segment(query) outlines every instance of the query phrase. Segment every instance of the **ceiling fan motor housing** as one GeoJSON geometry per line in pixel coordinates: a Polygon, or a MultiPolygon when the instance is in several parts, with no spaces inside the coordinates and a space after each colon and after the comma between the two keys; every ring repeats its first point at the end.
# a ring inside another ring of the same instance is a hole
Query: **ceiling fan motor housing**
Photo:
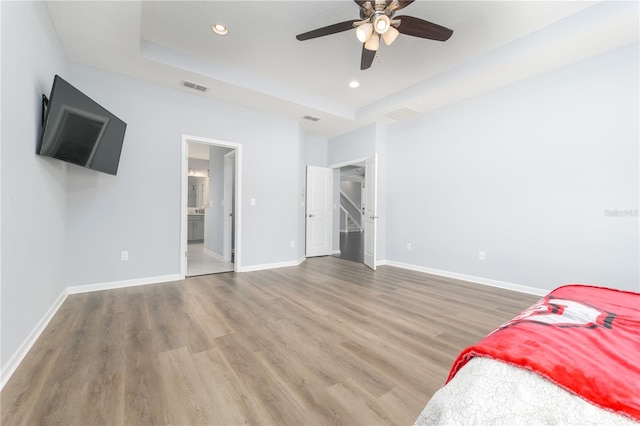
{"type": "Polygon", "coordinates": [[[391,19],[395,13],[395,9],[400,5],[397,0],[376,0],[372,1],[368,1],[362,4],[360,10],[360,17],[362,21],[358,23],[354,23],[354,26],[358,26],[367,23],[371,23],[375,32],[381,35],[387,32],[390,27],[399,25],[399,21],[392,21],[391,19]]]}

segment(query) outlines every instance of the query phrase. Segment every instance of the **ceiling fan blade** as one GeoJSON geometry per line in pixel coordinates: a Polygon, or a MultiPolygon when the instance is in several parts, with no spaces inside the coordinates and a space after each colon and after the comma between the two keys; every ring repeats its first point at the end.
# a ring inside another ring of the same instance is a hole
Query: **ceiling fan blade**
{"type": "Polygon", "coordinates": [[[350,20],[320,28],[307,32],[297,35],[296,38],[301,41],[307,40],[320,37],[337,33],[349,30],[354,28],[353,24],[360,21],[358,20],[350,20]]]}
{"type": "Polygon", "coordinates": [[[361,59],[361,70],[365,70],[371,67],[372,64],[377,52],[366,49],[363,44],[362,54],[361,59]]]}
{"type": "Polygon", "coordinates": [[[421,19],[410,16],[399,16],[393,18],[401,20],[401,22],[397,29],[400,33],[416,37],[441,41],[446,41],[451,37],[453,30],[444,27],[421,19]]]}
{"type": "Polygon", "coordinates": [[[416,0],[398,0],[399,6],[392,9],[395,10],[393,11],[402,9],[406,7],[415,1],[416,0]]]}

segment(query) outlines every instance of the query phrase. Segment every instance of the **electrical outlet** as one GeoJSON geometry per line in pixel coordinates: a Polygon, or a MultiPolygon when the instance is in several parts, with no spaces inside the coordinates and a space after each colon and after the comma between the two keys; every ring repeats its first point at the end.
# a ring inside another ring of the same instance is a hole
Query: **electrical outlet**
{"type": "Polygon", "coordinates": [[[409,251],[413,250],[412,249],[412,245],[409,241],[406,246],[406,250],[409,251]]]}
{"type": "Polygon", "coordinates": [[[292,240],[290,242],[290,247],[293,248],[295,247],[295,242],[296,241],[292,240]]]}
{"type": "Polygon", "coordinates": [[[128,261],[129,256],[128,251],[121,251],[121,261],[128,261]]]}
{"type": "Polygon", "coordinates": [[[479,251],[478,255],[478,259],[481,261],[484,261],[485,259],[485,252],[483,251],[479,251]]]}

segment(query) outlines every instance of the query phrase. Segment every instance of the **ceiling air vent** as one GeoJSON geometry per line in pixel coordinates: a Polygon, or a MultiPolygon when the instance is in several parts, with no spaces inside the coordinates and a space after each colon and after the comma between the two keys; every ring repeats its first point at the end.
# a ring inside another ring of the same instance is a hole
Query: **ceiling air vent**
{"type": "Polygon", "coordinates": [[[206,87],[192,82],[186,81],[182,81],[182,86],[192,89],[197,90],[203,92],[207,91],[209,89],[206,87]]]}
{"type": "Polygon", "coordinates": [[[387,117],[396,120],[402,120],[408,118],[413,117],[421,113],[419,111],[409,107],[404,107],[386,114],[384,115],[387,117]]]}
{"type": "Polygon", "coordinates": [[[316,122],[320,120],[318,117],[311,116],[309,115],[305,115],[303,118],[310,121],[316,122]]]}

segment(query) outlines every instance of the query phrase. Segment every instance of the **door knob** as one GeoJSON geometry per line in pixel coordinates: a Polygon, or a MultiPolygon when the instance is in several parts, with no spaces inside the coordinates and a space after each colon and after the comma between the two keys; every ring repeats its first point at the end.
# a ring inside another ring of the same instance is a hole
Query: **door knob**
{"type": "Polygon", "coordinates": [[[315,216],[313,214],[309,214],[308,217],[310,218],[315,216]]]}

